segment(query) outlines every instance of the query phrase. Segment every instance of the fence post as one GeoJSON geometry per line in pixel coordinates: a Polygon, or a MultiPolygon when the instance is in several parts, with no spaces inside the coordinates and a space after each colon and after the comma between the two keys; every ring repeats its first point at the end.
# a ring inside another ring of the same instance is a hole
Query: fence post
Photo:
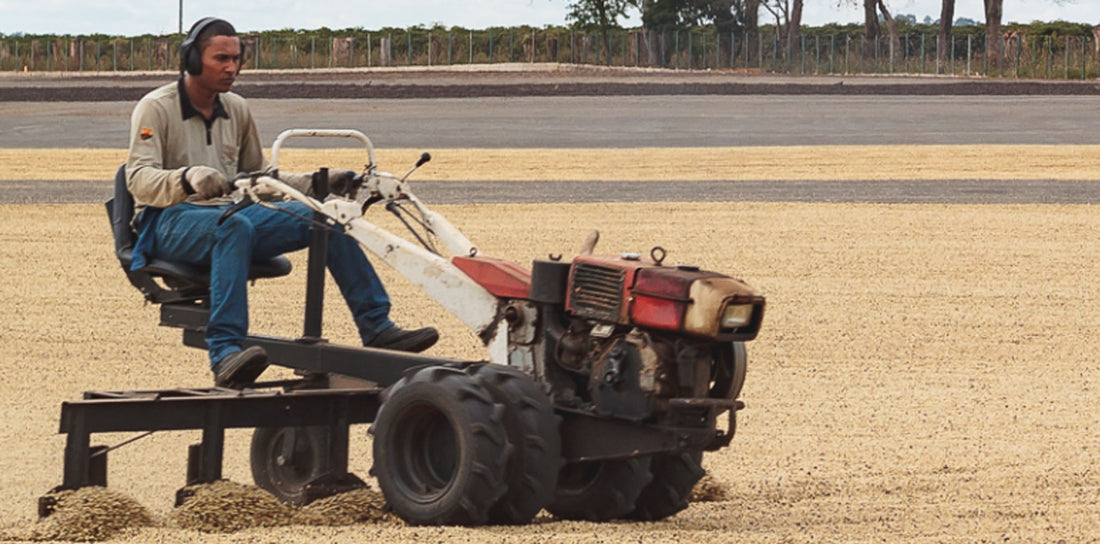
{"type": "MultiPolygon", "coordinates": [[[[715,61],[715,68],[716,70],[721,68],[721,51],[720,44],[721,40],[721,36],[716,27],[715,38],[715,53],[714,57],[715,61]]],[[[731,52],[732,50],[732,42],[731,44],[731,52]]]]}
{"type": "Polygon", "coordinates": [[[706,57],[707,49],[707,36],[705,32],[702,35],[702,62],[701,69],[706,70],[707,68],[707,55],[706,57]]]}
{"type": "Polygon", "coordinates": [[[967,35],[967,64],[966,75],[970,77],[972,70],[972,35],[967,35]]]}
{"type": "Polygon", "coordinates": [[[873,46],[874,52],[874,57],[873,61],[872,73],[878,73],[879,67],[879,50],[880,46],[879,42],[880,36],[876,36],[873,46]]]}
{"type": "Polygon", "coordinates": [[[510,63],[514,62],[514,29],[509,29],[509,53],[508,62],[510,63]]]}
{"type": "Polygon", "coordinates": [[[1016,37],[1016,48],[1015,73],[1014,77],[1019,79],[1020,65],[1020,57],[1022,46],[1020,37],[1016,37]]]}
{"type": "Polygon", "coordinates": [[[1054,36],[1046,36],[1046,79],[1054,79],[1054,36]]]}
{"type": "Polygon", "coordinates": [[[743,50],[745,54],[745,69],[748,70],[751,64],[751,60],[749,57],[749,34],[746,32],[744,36],[744,43],[743,50]]]}
{"type": "Polygon", "coordinates": [[[735,33],[731,29],[730,34],[730,69],[733,70],[735,69],[736,47],[735,33]]]}
{"type": "Polygon", "coordinates": [[[763,67],[764,58],[763,47],[763,32],[757,31],[758,41],[758,66],[762,71],[763,67]]]}
{"type": "Polygon", "coordinates": [[[407,66],[412,66],[412,32],[411,27],[407,32],[407,66]]]}
{"type": "MultiPolygon", "coordinates": [[[[921,74],[926,74],[927,72],[924,66],[924,61],[927,56],[924,50],[924,34],[921,34],[921,74]]],[[[939,66],[939,58],[937,55],[936,60],[936,65],[939,66]]]]}
{"type": "Polygon", "coordinates": [[[1003,76],[1005,72],[1005,63],[1007,51],[1007,41],[1003,36],[999,38],[1002,42],[1000,49],[999,58],[999,76],[1003,76]]]}
{"type": "Polygon", "coordinates": [[[679,30],[676,30],[674,36],[674,48],[673,53],[674,65],[674,69],[679,69],[679,30]]]}
{"type": "Polygon", "coordinates": [[[488,31],[488,60],[490,64],[493,62],[493,37],[492,30],[491,27],[488,31]]]}
{"type": "Polygon", "coordinates": [[[453,51],[453,31],[448,31],[448,44],[447,65],[453,65],[452,59],[453,51]]]}
{"type": "Polygon", "coordinates": [[[836,35],[834,33],[830,38],[829,66],[828,73],[832,74],[834,71],[835,63],[834,65],[835,57],[835,39],[836,35]]]}
{"type": "MultiPolygon", "coordinates": [[[[903,47],[904,51],[902,55],[902,61],[905,65],[905,74],[910,74],[909,65],[909,34],[905,34],[905,47],[903,47]]],[[[936,74],[939,74],[939,56],[937,53],[936,58],[936,74]]],[[[937,39],[936,44],[936,51],[939,52],[939,42],[937,39]]]]}
{"type": "Polygon", "coordinates": [[[693,34],[691,30],[687,31],[688,41],[688,63],[687,70],[694,70],[693,53],[693,34]]]}
{"type": "Polygon", "coordinates": [[[982,35],[982,44],[981,49],[985,51],[985,53],[983,56],[983,73],[988,77],[991,73],[990,61],[989,57],[988,48],[988,36],[982,35]]]}
{"type": "Polygon", "coordinates": [[[473,47],[472,34],[472,30],[470,30],[469,33],[468,59],[468,64],[472,64],[473,47]]]}
{"type": "Polygon", "coordinates": [[[955,75],[956,54],[956,38],[953,34],[950,37],[949,66],[950,74],[955,75]]]}
{"type": "Polygon", "coordinates": [[[805,49],[806,45],[805,34],[800,35],[801,40],[800,49],[800,58],[801,62],[800,73],[804,75],[805,73],[805,49]]]}
{"type": "MultiPolygon", "coordinates": [[[[1069,37],[1068,35],[1064,37],[1064,79],[1068,80],[1069,76],[1069,37]]],[[[1019,58],[1019,54],[1017,54],[1017,59],[1019,58]]],[[[1019,46],[1018,49],[1019,52],[1019,46]]],[[[1017,62],[1018,65],[1018,59],[1017,62]]]]}
{"type": "Polygon", "coordinates": [[[1086,79],[1086,67],[1087,45],[1087,36],[1082,36],[1081,41],[1082,46],[1081,61],[1081,78],[1082,80],[1086,79]]]}
{"type": "Polygon", "coordinates": [[[627,31],[624,29],[621,42],[623,46],[622,49],[623,53],[622,60],[622,66],[627,66],[627,50],[628,48],[627,31]]]}
{"type": "Polygon", "coordinates": [[[778,70],[779,56],[779,31],[777,27],[774,37],[773,44],[773,53],[772,66],[773,70],[778,70]]]}

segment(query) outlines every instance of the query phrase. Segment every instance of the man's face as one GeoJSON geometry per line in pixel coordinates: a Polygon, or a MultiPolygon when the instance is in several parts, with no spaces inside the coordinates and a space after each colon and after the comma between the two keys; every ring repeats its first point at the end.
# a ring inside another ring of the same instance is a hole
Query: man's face
{"type": "Polygon", "coordinates": [[[200,85],[212,91],[219,92],[227,92],[231,89],[242,62],[240,46],[240,40],[235,36],[219,36],[212,37],[208,40],[202,54],[203,69],[198,78],[200,85]]]}

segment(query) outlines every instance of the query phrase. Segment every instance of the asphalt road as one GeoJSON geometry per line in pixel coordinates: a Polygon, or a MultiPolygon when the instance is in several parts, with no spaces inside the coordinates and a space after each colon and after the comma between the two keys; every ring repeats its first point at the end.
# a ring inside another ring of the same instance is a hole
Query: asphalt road
{"type": "MultiPolygon", "coordinates": [[[[416,99],[255,99],[250,101],[266,146],[286,128],[355,128],[367,133],[378,147],[424,148],[613,148],[886,144],[913,145],[997,144],[1056,145],[1100,144],[1100,96],[918,96],[689,95],[683,96],[501,97],[416,99]]],[[[636,184],[613,182],[524,182],[522,192],[507,182],[416,182],[416,192],[430,203],[448,203],[738,200],[908,203],[1100,203],[1100,184],[1094,180],[1072,181],[1028,180],[1017,181],[911,180],[826,182],[720,181],[647,183],[641,192],[636,184]]],[[[132,102],[0,102],[0,148],[126,148],[132,102]]],[[[99,202],[109,196],[110,183],[59,181],[5,182],[0,203],[99,202]]],[[[313,145],[333,145],[333,140],[313,145]]]]}
{"type": "MultiPolygon", "coordinates": [[[[426,148],[600,148],[898,144],[902,145],[1013,144],[1100,144],[1100,96],[814,96],[748,95],[740,96],[661,96],[302,100],[255,99],[250,101],[265,145],[269,145],[278,133],[287,128],[354,128],[367,133],[378,147],[426,148]]],[[[133,102],[0,102],[0,148],[126,148],[133,102]]],[[[331,140],[314,144],[330,146],[331,140]]]]}
{"type": "MultiPolygon", "coordinates": [[[[736,202],[740,201],[914,204],[928,203],[951,204],[1100,204],[1100,183],[1088,181],[1041,180],[985,180],[797,181],[697,181],[675,182],[569,181],[518,182],[498,181],[436,181],[414,180],[412,190],[429,205],[450,204],[644,202],[736,202]]],[[[0,204],[63,203],[99,203],[109,198],[113,190],[111,182],[37,180],[21,182],[3,182],[0,204]]]]}

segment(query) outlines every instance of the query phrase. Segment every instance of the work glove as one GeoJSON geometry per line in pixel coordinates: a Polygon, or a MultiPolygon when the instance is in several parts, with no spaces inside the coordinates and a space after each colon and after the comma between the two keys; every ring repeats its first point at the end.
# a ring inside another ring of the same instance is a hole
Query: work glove
{"type": "Polygon", "coordinates": [[[347,197],[354,198],[363,181],[362,177],[357,175],[356,172],[349,170],[329,170],[328,183],[330,193],[347,197]]]}
{"type": "Polygon", "coordinates": [[[185,170],[184,177],[184,191],[198,195],[200,199],[205,200],[212,199],[226,194],[229,190],[229,184],[223,173],[213,168],[205,166],[194,166],[185,170]],[[190,186],[191,192],[187,191],[190,186]]]}

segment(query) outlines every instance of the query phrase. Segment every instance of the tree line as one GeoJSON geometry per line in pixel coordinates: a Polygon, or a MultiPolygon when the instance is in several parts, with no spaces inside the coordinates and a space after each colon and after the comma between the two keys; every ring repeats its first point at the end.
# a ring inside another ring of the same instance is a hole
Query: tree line
{"type": "MultiPolygon", "coordinates": [[[[704,25],[713,25],[720,35],[736,32],[747,34],[750,47],[755,43],[761,17],[774,18],[776,30],[784,35],[787,49],[797,47],[803,28],[802,22],[803,0],[576,0],[568,5],[567,19],[579,27],[603,33],[606,45],[610,29],[618,28],[618,21],[632,9],[640,10],[644,30],[654,34],[662,31],[687,29],[704,25]]],[[[901,52],[899,22],[891,13],[885,0],[838,0],[862,6],[864,14],[864,47],[874,47],[885,25],[892,58],[901,52]]],[[[986,57],[995,61],[1003,58],[1006,35],[1002,29],[1003,0],[982,0],[985,14],[985,37],[986,57]]],[[[952,35],[956,0],[942,0],[937,40],[940,65],[946,65],[949,39],[952,35]]],[[[1076,25],[1081,27],[1075,35],[1084,35],[1094,30],[1086,25],[1076,25]]],[[[1096,26],[1095,34],[1100,37],[1100,26],[1096,26]]]]}

